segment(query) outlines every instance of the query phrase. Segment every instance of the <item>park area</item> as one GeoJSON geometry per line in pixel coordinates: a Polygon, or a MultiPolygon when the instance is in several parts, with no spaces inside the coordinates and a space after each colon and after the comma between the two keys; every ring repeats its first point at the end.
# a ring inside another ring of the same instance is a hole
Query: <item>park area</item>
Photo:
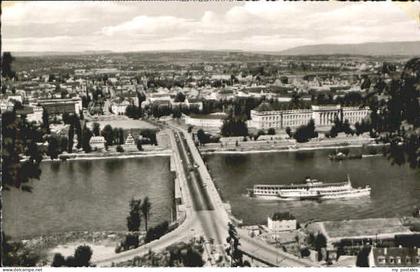
{"type": "Polygon", "coordinates": [[[93,126],[93,123],[99,123],[101,128],[105,127],[106,125],[110,125],[114,128],[121,128],[125,130],[130,130],[130,129],[134,130],[139,129],[156,129],[156,126],[153,125],[147,122],[142,120],[125,119],[123,120],[108,120],[94,121],[93,119],[91,123],[90,121],[90,126],[93,126]]]}

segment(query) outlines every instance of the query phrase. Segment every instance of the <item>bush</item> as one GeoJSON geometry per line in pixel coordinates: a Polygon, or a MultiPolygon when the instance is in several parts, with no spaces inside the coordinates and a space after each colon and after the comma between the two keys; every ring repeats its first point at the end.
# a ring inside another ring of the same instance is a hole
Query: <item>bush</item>
{"type": "Polygon", "coordinates": [[[307,125],[301,126],[297,128],[293,136],[296,141],[302,143],[300,142],[305,142],[309,141],[309,139],[318,137],[318,133],[315,130],[315,125],[313,119],[311,119],[307,125]]]}
{"type": "Polygon", "coordinates": [[[137,140],[136,144],[137,148],[139,151],[143,151],[143,148],[140,140],[137,140]]]}
{"type": "Polygon", "coordinates": [[[270,135],[275,135],[276,133],[274,128],[269,128],[267,134],[270,135]]]}
{"type": "MultiPolygon", "coordinates": [[[[140,132],[140,135],[146,138],[150,139],[150,144],[155,145],[157,145],[156,132],[156,130],[152,129],[145,129],[140,132]]],[[[144,142],[141,143],[144,144],[144,142]]]]}
{"type": "Polygon", "coordinates": [[[66,262],[65,258],[64,257],[64,256],[59,253],[56,253],[53,258],[53,260],[51,266],[54,267],[60,267],[65,266],[66,262]]]}
{"type": "Polygon", "coordinates": [[[139,245],[139,239],[138,235],[130,234],[128,234],[125,238],[121,245],[124,250],[127,250],[131,248],[137,248],[139,245]]]}
{"type": "Polygon", "coordinates": [[[165,221],[161,223],[154,227],[149,229],[146,234],[145,241],[145,243],[158,239],[162,236],[167,233],[169,228],[169,224],[168,221],[165,221]]]}
{"type": "Polygon", "coordinates": [[[86,267],[90,265],[90,260],[93,253],[90,247],[85,245],[81,246],[79,246],[75,251],[74,255],[75,265],[78,267],[86,267]]]}
{"type": "Polygon", "coordinates": [[[221,134],[225,137],[246,136],[248,136],[248,128],[245,120],[240,119],[228,118],[223,121],[223,124],[221,128],[221,134]]]}
{"type": "Polygon", "coordinates": [[[310,250],[307,248],[305,248],[300,251],[301,255],[301,257],[309,257],[310,255],[310,250]]]}
{"type": "Polygon", "coordinates": [[[116,148],[116,151],[121,153],[125,151],[123,147],[120,145],[119,144],[116,148]]]}

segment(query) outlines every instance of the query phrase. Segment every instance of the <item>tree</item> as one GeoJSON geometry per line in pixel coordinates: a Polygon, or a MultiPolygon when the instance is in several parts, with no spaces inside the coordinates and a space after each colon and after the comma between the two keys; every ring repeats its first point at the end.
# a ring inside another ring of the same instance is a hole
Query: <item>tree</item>
{"type": "Polygon", "coordinates": [[[205,133],[203,129],[199,129],[197,132],[197,137],[200,144],[200,145],[204,145],[204,144],[208,143],[209,139],[209,136],[205,133]]]}
{"type": "Polygon", "coordinates": [[[120,153],[123,153],[125,151],[123,147],[120,145],[119,144],[116,148],[116,151],[120,153]]]}
{"type": "Polygon", "coordinates": [[[113,140],[113,144],[120,144],[119,141],[119,129],[117,128],[113,128],[113,132],[112,134],[113,140]]]}
{"type": "Polygon", "coordinates": [[[128,105],[126,108],[125,115],[131,118],[135,119],[139,119],[141,116],[141,111],[140,107],[136,107],[135,105],[128,105]]]}
{"type": "Polygon", "coordinates": [[[141,206],[141,211],[143,215],[143,217],[145,221],[145,229],[147,232],[148,228],[148,221],[150,213],[151,208],[151,204],[148,197],[146,196],[141,206]]]}
{"type": "Polygon", "coordinates": [[[245,120],[231,117],[229,117],[223,121],[223,124],[221,128],[221,132],[222,136],[226,137],[243,136],[248,136],[248,128],[245,120]]]}
{"type": "Polygon", "coordinates": [[[364,246],[359,252],[357,255],[356,264],[357,267],[369,267],[369,254],[371,250],[371,247],[369,246],[364,246]]]}
{"type": "Polygon", "coordinates": [[[54,267],[61,267],[66,265],[66,261],[64,257],[64,256],[59,253],[56,253],[53,258],[53,260],[51,266],[54,267]]]}
{"type": "Polygon", "coordinates": [[[139,151],[143,151],[143,149],[142,144],[140,140],[137,140],[136,142],[136,146],[139,151]]]}
{"type": "Polygon", "coordinates": [[[240,244],[239,239],[240,239],[236,230],[235,226],[231,223],[229,221],[228,226],[228,232],[229,236],[225,239],[230,246],[226,249],[227,254],[231,257],[232,262],[232,266],[241,266],[243,265],[242,252],[237,248],[240,244]]]}
{"type": "Polygon", "coordinates": [[[100,124],[96,122],[94,124],[93,122],[93,127],[92,131],[94,136],[100,136],[100,124]]]}
{"type": "Polygon", "coordinates": [[[2,113],[2,181],[3,189],[7,189],[11,186],[25,190],[30,190],[30,186],[25,184],[32,179],[39,179],[41,172],[39,165],[42,159],[42,155],[36,143],[43,142],[43,130],[35,122],[28,123],[25,116],[17,116],[15,110],[2,113]],[[28,156],[24,159],[24,155],[28,156]]]}
{"type": "Polygon", "coordinates": [[[138,102],[139,108],[141,108],[142,103],[146,100],[146,96],[145,96],[144,92],[137,92],[138,102]]]}
{"type": "Polygon", "coordinates": [[[321,253],[321,249],[326,247],[327,243],[327,239],[326,238],[322,233],[318,233],[316,236],[314,243],[315,249],[317,250],[318,254],[318,261],[322,260],[323,257],[321,253]]]}
{"type": "Polygon", "coordinates": [[[42,119],[43,129],[44,129],[45,133],[49,134],[50,133],[49,122],[49,115],[46,109],[44,107],[42,115],[42,119]]]}
{"type": "Polygon", "coordinates": [[[119,144],[124,144],[125,140],[124,139],[124,132],[122,128],[119,128],[118,132],[119,136],[119,144]]]}
{"type": "Polygon", "coordinates": [[[133,198],[130,202],[129,206],[130,206],[129,216],[127,218],[127,225],[128,231],[139,231],[141,222],[141,199],[136,200],[136,199],[133,198]]]}
{"type": "Polygon", "coordinates": [[[107,147],[113,145],[114,141],[114,137],[113,130],[111,125],[107,124],[103,129],[101,132],[101,136],[103,136],[105,138],[106,144],[107,147]]]}
{"type": "Polygon", "coordinates": [[[284,84],[288,84],[288,77],[286,76],[281,76],[280,79],[281,83],[284,84]]]}
{"type": "Polygon", "coordinates": [[[3,55],[1,60],[2,66],[2,77],[5,78],[9,79],[16,78],[16,73],[12,68],[12,63],[15,59],[10,52],[3,52],[3,55]]]}
{"type": "Polygon", "coordinates": [[[186,97],[185,96],[182,92],[178,92],[176,95],[175,99],[173,100],[176,102],[184,102],[186,97]]]}
{"type": "Polygon", "coordinates": [[[73,120],[72,116],[68,113],[66,112],[62,114],[62,119],[64,124],[71,124],[71,123],[73,120]]]}
{"type": "Polygon", "coordinates": [[[292,137],[292,132],[290,127],[286,127],[285,131],[289,137],[292,137]]]}
{"type": "Polygon", "coordinates": [[[70,125],[68,133],[68,145],[67,149],[68,153],[72,153],[73,149],[74,141],[74,125],[73,121],[70,125]]]}
{"type": "Polygon", "coordinates": [[[378,141],[391,144],[386,156],[390,159],[392,163],[400,164],[408,163],[411,168],[416,168],[420,167],[420,102],[419,98],[420,94],[420,58],[413,58],[406,63],[400,77],[391,81],[387,89],[387,94],[391,97],[386,102],[377,106],[374,112],[371,104],[370,106],[372,111],[371,117],[373,129],[371,131],[371,135],[379,134],[378,141]],[[380,113],[375,116],[376,112],[380,113]]]}
{"type": "Polygon", "coordinates": [[[303,142],[307,142],[309,139],[318,137],[318,133],[315,130],[315,124],[313,119],[311,119],[307,125],[300,126],[298,127],[293,135],[294,139],[298,142],[301,143],[303,142]]]}
{"type": "Polygon", "coordinates": [[[48,142],[47,155],[50,156],[51,159],[57,159],[59,154],[63,153],[62,152],[62,150],[66,150],[68,142],[67,143],[67,138],[63,137],[59,137],[55,135],[52,135],[48,137],[48,142]]]}
{"type": "Polygon", "coordinates": [[[145,243],[158,239],[166,233],[168,232],[169,225],[168,221],[164,221],[156,226],[151,228],[147,231],[145,239],[145,243]]]}
{"type": "Polygon", "coordinates": [[[276,133],[274,128],[269,128],[267,134],[270,135],[275,135],[276,133]]]}
{"type": "Polygon", "coordinates": [[[82,246],[77,247],[74,254],[75,264],[76,267],[86,267],[90,266],[90,260],[93,253],[90,247],[86,245],[82,245],[82,246]]]}
{"type": "Polygon", "coordinates": [[[180,117],[181,119],[182,114],[181,109],[180,111],[179,107],[177,107],[173,109],[172,117],[175,118],[179,119],[180,117]]]}
{"type": "Polygon", "coordinates": [[[301,106],[302,102],[300,96],[297,92],[294,92],[292,95],[291,101],[290,102],[290,106],[291,104],[292,108],[299,108],[301,106]]]}
{"type": "Polygon", "coordinates": [[[93,135],[91,131],[87,126],[86,123],[83,128],[81,143],[82,141],[82,149],[87,153],[91,152],[92,150],[90,144],[90,140],[93,135]]]}
{"type": "Polygon", "coordinates": [[[187,252],[183,259],[183,265],[186,267],[202,267],[204,264],[204,262],[200,253],[196,250],[191,247],[188,247],[187,252]]]}
{"type": "Polygon", "coordinates": [[[2,247],[1,262],[2,266],[7,267],[35,267],[40,260],[41,256],[37,253],[39,252],[32,251],[28,249],[20,242],[13,242],[9,241],[9,237],[2,232],[2,247]]]}
{"type": "Polygon", "coordinates": [[[74,122],[75,130],[77,138],[78,143],[76,147],[78,149],[82,147],[82,132],[81,123],[78,117],[76,116],[74,116],[74,122]]]}
{"type": "Polygon", "coordinates": [[[63,136],[59,137],[59,143],[60,147],[59,150],[60,154],[64,152],[65,151],[67,151],[69,142],[68,138],[66,136],[63,136]]]}

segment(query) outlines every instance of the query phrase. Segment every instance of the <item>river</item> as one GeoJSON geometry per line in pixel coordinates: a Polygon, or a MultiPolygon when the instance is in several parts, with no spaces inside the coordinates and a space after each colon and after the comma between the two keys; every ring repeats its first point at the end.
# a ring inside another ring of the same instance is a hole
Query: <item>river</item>
{"type": "Polygon", "coordinates": [[[215,154],[206,156],[205,161],[225,201],[229,201],[231,205],[233,214],[239,219],[243,219],[245,224],[266,224],[267,217],[275,212],[291,211],[299,221],[304,222],[315,220],[340,220],[362,218],[404,216],[411,215],[416,206],[420,206],[420,171],[411,169],[406,165],[401,166],[393,165],[385,158],[381,156],[338,162],[330,161],[327,156],[332,150],[317,150],[315,151],[308,151],[273,153],[241,154],[230,155],[215,154]],[[322,202],[310,201],[287,201],[254,199],[246,196],[246,188],[251,188],[255,184],[286,184],[302,182],[307,175],[325,182],[334,182],[345,181],[348,173],[354,187],[363,187],[369,184],[372,189],[371,196],[352,200],[331,200],[322,202]]]}
{"type": "Polygon", "coordinates": [[[165,157],[116,159],[56,162],[41,162],[41,168],[42,172],[41,179],[33,181],[33,193],[12,190],[3,192],[3,227],[7,235],[17,238],[29,237],[54,232],[77,231],[122,231],[127,230],[126,219],[129,209],[129,201],[132,197],[141,198],[148,196],[152,205],[150,226],[170,219],[171,213],[170,209],[173,202],[173,187],[169,166],[169,158],[165,157]]]}

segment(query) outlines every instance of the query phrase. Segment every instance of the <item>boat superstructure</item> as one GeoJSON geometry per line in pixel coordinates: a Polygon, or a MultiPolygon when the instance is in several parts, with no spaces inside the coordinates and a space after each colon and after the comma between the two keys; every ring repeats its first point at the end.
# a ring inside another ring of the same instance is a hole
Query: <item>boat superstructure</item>
{"type": "Polygon", "coordinates": [[[254,185],[252,189],[248,189],[248,194],[253,197],[257,197],[286,200],[319,200],[343,198],[350,198],[370,195],[371,188],[367,186],[364,188],[353,188],[349,176],[347,181],[335,183],[326,183],[319,181],[316,179],[306,178],[305,183],[285,185],[254,185]]]}

